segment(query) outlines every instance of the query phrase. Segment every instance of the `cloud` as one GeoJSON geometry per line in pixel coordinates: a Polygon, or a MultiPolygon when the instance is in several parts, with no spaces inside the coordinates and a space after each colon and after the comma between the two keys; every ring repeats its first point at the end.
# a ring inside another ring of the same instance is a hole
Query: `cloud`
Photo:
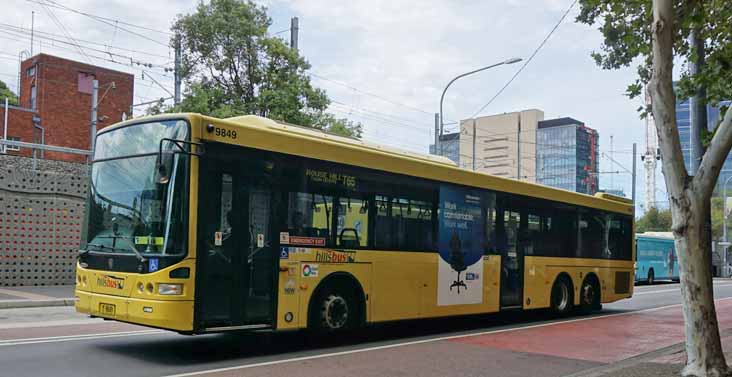
{"type": "MultiPolygon", "coordinates": [[[[298,16],[300,20],[300,51],[313,65],[312,71],[328,79],[344,83],[356,90],[314,77],[312,83],[327,90],[334,103],[331,109],[336,115],[363,122],[368,140],[424,152],[433,138],[434,117],[443,88],[456,75],[512,57],[528,58],[565,11],[571,0],[438,1],[376,0],[333,1],[329,0],[266,0],[259,3],[266,5],[273,20],[272,33],[288,28],[290,16],[298,16]],[[382,99],[362,93],[374,93],[382,99]],[[395,105],[394,101],[408,106],[395,105]]],[[[638,104],[623,97],[624,87],[634,79],[634,70],[603,71],[590,59],[590,53],[601,48],[601,35],[595,28],[574,23],[575,8],[534,59],[510,86],[484,111],[484,115],[533,108],[543,109],[547,117],[572,116],[599,130],[601,151],[609,150],[609,135],[614,135],[615,150],[629,151],[633,142],[644,141],[644,130],[635,110],[638,104]]],[[[187,0],[141,1],[107,0],[102,7],[94,0],[64,0],[63,5],[111,18],[124,20],[155,29],[168,30],[177,14],[194,12],[196,3],[187,0]]],[[[81,15],[52,8],[54,13],[73,37],[166,56],[161,58],[132,53],[135,58],[159,64],[171,64],[172,56],[168,48],[81,15]]],[[[460,120],[471,116],[501,88],[519,67],[520,63],[496,68],[456,81],[446,94],[444,107],[446,120],[460,120]]],[[[2,23],[30,28],[30,10],[36,11],[36,30],[64,35],[45,10],[36,4],[21,0],[10,0],[0,17],[2,23]]],[[[0,37],[0,79],[14,86],[17,64],[15,56],[29,45],[27,38],[17,41],[0,37]]],[[[95,64],[136,74],[135,102],[139,102],[168,95],[148,78],[142,81],[140,69],[94,59],[95,64]]],[[[78,60],[84,59],[68,45],[43,43],[34,49],[78,60]]],[[[630,192],[630,176],[618,174],[612,181],[630,192]]],[[[615,158],[629,169],[632,162],[630,154],[617,152],[615,158]]],[[[142,31],[145,36],[166,43],[169,35],[142,31]]],[[[172,78],[153,73],[153,77],[172,89],[172,78]]],[[[609,176],[601,176],[601,188],[609,184],[609,176]]],[[[606,159],[602,159],[603,169],[609,165],[606,159]]]]}

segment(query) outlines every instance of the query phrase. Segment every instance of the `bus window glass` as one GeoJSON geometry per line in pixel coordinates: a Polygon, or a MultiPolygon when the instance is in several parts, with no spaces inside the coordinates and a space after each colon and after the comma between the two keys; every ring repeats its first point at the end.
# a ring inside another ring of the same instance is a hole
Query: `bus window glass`
{"type": "Polygon", "coordinates": [[[232,201],[233,197],[232,186],[232,176],[229,174],[222,174],[221,203],[220,219],[218,229],[222,234],[222,239],[227,239],[231,233],[231,220],[232,214],[231,212],[233,203],[232,201]]]}
{"type": "Polygon", "coordinates": [[[376,212],[374,230],[374,246],[377,248],[388,249],[392,247],[391,236],[392,235],[389,212],[391,204],[388,197],[379,195],[375,195],[375,202],[376,212]]]}
{"type": "Polygon", "coordinates": [[[628,260],[632,260],[632,226],[630,218],[627,216],[613,215],[607,215],[609,224],[608,231],[608,248],[609,258],[615,259],[628,260]]]}
{"type": "Polygon", "coordinates": [[[290,244],[296,245],[321,246],[331,246],[331,228],[333,212],[332,197],[325,195],[313,193],[289,192],[288,217],[288,230],[290,238],[290,244]]]}
{"type": "Polygon", "coordinates": [[[497,235],[496,231],[497,215],[495,204],[495,194],[491,193],[485,194],[486,198],[485,221],[486,226],[485,235],[485,241],[484,254],[498,254],[497,245],[497,235]]]}
{"type": "Polygon", "coordinates": [[[603,258],[605,249],[605,229],[606,225],[605,216],[598,213],[584,213],[579,215],[579,240],[579,257],[584,258],[603,258]]]}
{"type": "Polygon", "coordinates": [[[504,247],[507,252],[512,253],[516,253],[517,240],[519,228],[520,213],[516,212],[508,211],[504,211],[504,215],[503,217],[504,221],[505,243],[502,242],[504,247]]]}
{"type": "Polygon", "coordinates": [[[433,203],[429,202],[404,198],[377,195],[375,199],[376,209],[374,232],[375,247],[398,250],[430,251],[434,250],[433,209],[433,203]]]}
{"type": "Polygon", "coordinates": [[[362,247],[366,247],[368,243],[368,201],[358,199],[342,197],[338,199],[339,205],[337,215],[338,216],[336,245],[340,247],[351,248],[362,247]]]}

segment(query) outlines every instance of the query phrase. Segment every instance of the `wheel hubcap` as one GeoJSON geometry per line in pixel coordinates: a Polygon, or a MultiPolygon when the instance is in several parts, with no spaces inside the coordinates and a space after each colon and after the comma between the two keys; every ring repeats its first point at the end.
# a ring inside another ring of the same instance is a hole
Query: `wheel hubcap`
{"type": "Polygon", "coordinates": [[[594,297],[595,293],[592,285],[587,283],[584,287],[583,292],[584,303],[587,305],[591,305],[594,301],[594,297]]]}
{"type": "Polygon", "coordinates": [[[327,328],[332,329],[339,329],[344,327],[348,320],[348,306],[346,301],[342,296],[330,295],[324,302],[322,310],[323,325],[327,328]]]}
{"type": "Polygon", "coordinates": [[[565,310],[568,304],[569,298],[568,289],[566,285],[564,284],[560,284],[560,296],[558,302],[557,308],[561,311],[565,310]]]}

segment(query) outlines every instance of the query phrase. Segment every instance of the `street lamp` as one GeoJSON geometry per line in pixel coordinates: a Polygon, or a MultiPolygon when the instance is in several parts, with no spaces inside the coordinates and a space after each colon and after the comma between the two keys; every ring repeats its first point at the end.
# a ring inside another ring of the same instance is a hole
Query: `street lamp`
{"type": "Polygon", "coordinates": [[[727,264],[727,248],[729,245],[727,237],[727,226],[726,222],[727,216],[726,204],[727,198],[727,184],[732,178],[732,174],[726,178],[726,179],[723,185],[723,231],[723,249],[724,247],[723,255],[723,259],[722,276],[726,278],[727,272],[726,274],[727,264]]]}
{"type": "Polygon", "coordinates": [[[439,144],[439,154],[442,155],[443,154],[442,147],[442,143],[440,137],[443,133],[444,124],[443,117],[443,104],[445,93],[452,83],[461,78],[466,76],[486,70],[494,67],[506,64],[513,64],[521,61],[521,58],[513,58],[488,66],[484,67],[459,75],[454,78],[447,84],[442,93],[440,100],[440,112],[439,116],[440,120],[440,125],[439,134],[437,140],[439,144]]]}

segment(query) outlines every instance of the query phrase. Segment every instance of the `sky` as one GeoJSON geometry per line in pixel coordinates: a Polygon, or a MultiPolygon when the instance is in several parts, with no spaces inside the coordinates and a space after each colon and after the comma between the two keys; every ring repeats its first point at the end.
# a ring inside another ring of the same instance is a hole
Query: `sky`
{"type": "MultiPolygon", "coordinates": [[[[418,2],[407,0],[264,0],[257,3],[267,6],[272,23],[269,33],[289,40],[290,17],[299,17],[299,50],[312,66],[309,72],[314,85],[325,90],[331,99],[330,113],[364,124],[364,140],[425,153],[434,138],[434,113],[439,111],[440,94],[448,82],[459,74],[515,57],[527,59],[569,8],[574,0],[495,0],[480,2],[464,0],[426,0],[418,2]]],[[[152,0],[5,0],[0,18],[0,78],[14,90],[17,86],[18,55],[31,50],[30,35],[32,11],[36,36],[32,53],[43,52],[135,74],[134,104],[169,96],[173,89],[173,76],[164,68],[172,68],[173,53],[169,46],[169,29],[177,15],[194,12],[198,1],[152,0]],[[70,37],[79,42],[84,54],[70,42],[70,37]],[[105,18],[99,19],[74,12],[69,9],[105,18]],[[153,64],[151,69],[129,61],[153,64]]],[[[637,111],[642,101],[624,96],[626,86],[635,79],[635,69],[601,70],[589,54],[600,49],[603,37],[596,27],[574,22],[580,8],[577,4],[534,58],[502,93],[478,115],[488,115],[533,108],[543,110],[546,118],[572,117],[597,130],[600,136],[600,188],[621,189],[631,196],[632,143],[637,143],[639,154],[645,150],[645,126],[637,111]]],[[[523,63],[500,66],[459,80],[450,87],[444,100],[444,120],[450,122],[470,118],[493,97],[523,63]]],[[[636,192],[639,204],[643,203],[645,174],[638,156],[636,192]]],[[[657,200],[660,207],[667,206],[662,175],[657,171],[657,200]]]]}

